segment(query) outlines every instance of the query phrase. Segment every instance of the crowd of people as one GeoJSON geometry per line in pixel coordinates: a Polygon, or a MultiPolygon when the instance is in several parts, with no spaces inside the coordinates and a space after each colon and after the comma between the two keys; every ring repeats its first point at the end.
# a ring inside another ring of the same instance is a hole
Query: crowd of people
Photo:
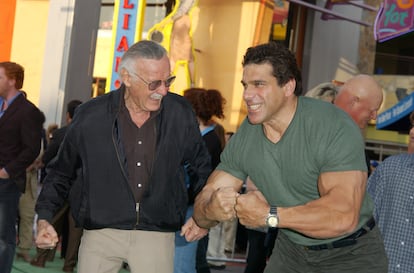
{"type": "MultiPolygon", "coordinates": [[[[243,58],[242,87],[247,116],[229,141],[225,139],[226,132],[219,120],[224,118],[225,99],[219,90],[193,87],[184,91],[183,97],[168,91],[176,76],[171,74],[171,63],[166,49],[156,42],[143,40],[132,45],[124,54],[117,69],[122,83],[118,89],[85,102],[74,100],[67,103],[67,124],[61,128],[46,132],[44,128],[45,115],[27,99],[23,87],[24,67],[14,62],[0,62],[0,273],[10,273],[14,259],[21,259],[38,267],[44,267],[53,259],[59,242],[65,261],[62,271],[87,273],[118,272],[125,264],[132,273],[209,273],[211,269],[224,269],[226,265],[226,230],[230,229],[232,241],[237,222],[246,228],[249,244],[245,273],[337,272],[414,272],[412,222],[413,210],[414,130],[411,126],[408,153],[389,157],[371,173],[363,133],[370,120],[375,120],[383,100],[382,87],[370,75],[357,75],[340,84],[326,83],[318,85],[303,96],[302,79],[294,54],[282,43],[271,42],[248,48],[243,58]],[[37,249],[35,257],[31,257],[33,223],[36,213],[37,219],[35,242],[37,249]]],[[[414,112],[409,119],[414,127],[414,112]]]]}

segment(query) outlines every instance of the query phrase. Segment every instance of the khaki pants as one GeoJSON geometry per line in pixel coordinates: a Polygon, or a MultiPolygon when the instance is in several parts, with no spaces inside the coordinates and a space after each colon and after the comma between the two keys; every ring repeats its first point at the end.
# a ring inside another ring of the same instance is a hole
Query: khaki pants
{"type": "MultiPolygon", "coordinates": [[[[207,257],[209,257],[221,259],[226,259],[227,257],[225,254],[225,238],[224,240],[225,233],[224,226],[224,222],[220,222],[220,223],[210,229],[209,234],[209,240],[207,252],[207,257]]],[[[212,265],[219,266],[225,265],[227,263],[224,261],[218,261],[210,260],[208,263],[212,265]]]]}
{"type": "Polygon", "coordinates": [[[78,265],[77,272],[82,273],[117,273],[121,267],[123,262],[127,262],[132,273],[173,273],[174,255],[174,243],[175,233],[159,232],[135,230],[101,229],[99,230],[84,230],[79,250],[78,265]]]}
{"type": "Polygon", "coordinates": [[[33,229],[35,213],[35,206],[37,198],[37,193],[38,173],[36,169],[32,171],[26,172],[26,188],[25,193],[21,195],[19,202],[19,214],[20,218],[19,227],[19,235],[18,233],[19,240],[18,249],[19,253],[24,253],[28,254],[33,245],[33,229]]]}

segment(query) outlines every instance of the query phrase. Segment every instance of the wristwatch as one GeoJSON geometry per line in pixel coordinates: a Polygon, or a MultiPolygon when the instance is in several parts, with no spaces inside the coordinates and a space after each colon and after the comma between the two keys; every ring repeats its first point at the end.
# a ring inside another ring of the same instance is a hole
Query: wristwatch
{"type": "Polygon", "coordinates": [[[271,228],[274,228],[278,226],[279,219],[277,213],[277,207],[275,206],[270,206],[270,210],[268,215],[266,219],[266,225],[271,228]]]}

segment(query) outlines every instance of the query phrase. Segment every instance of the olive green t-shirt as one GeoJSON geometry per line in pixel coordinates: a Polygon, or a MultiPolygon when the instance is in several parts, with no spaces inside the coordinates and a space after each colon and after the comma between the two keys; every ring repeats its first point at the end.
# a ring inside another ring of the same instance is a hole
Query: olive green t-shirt
{"type": "MultiPolygon", "coordinates": [[[[367,171],[364,153],[364,141],[360,130],[349,116],[340,109],[329,103],[306,97],[299,97],[296,113],[280,141],[275,144],[268,140],[264,134],[262,125],[251,125],[247,118],[228,143],[221,156],[221,162],[217,168],[226,172],[244,181],[248,175],[266,198],[269,204],[281,207],[288,207],[302,205],[312,200],[320,198],[317,185],[318,178],[322,172],[330,172],[356,170],[367,171]]],[[[281,229],[293,242],[303,245],[316,245],[336,240],[340,238],[317,239],[309,237],[290,229],[281,229]]],[[[372,216],[373,202],[366,193],[360,216],[359,228],[372,216]]]]}

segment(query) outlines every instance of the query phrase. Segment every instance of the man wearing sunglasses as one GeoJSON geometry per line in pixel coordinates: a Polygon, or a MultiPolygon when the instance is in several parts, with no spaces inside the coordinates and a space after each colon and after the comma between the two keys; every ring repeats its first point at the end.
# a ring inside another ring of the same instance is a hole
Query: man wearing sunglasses
{"type": "MultiPolygon", "coordinates": [[[[119,89],[85,103],[78,108],[57,156],[50,165],[36,208],[39,218],[36,242],[39,247],[48,248],[55,246],[58,240],[56,233],[50,223],[53,215],[68,196],[73,216],[78,226],[84,228],[79,257],[77,272],[97,273],[104,272],[118,272],[124,261],[128,263],[132,273],[173,273],[174,233],[183,226],[188,200],[188,194],[184,179],[184,163],[190,163],[197,174],[197,179],[191,181],[191,189],[196,194],[201,190],[211,170],[209,155],[199,131],[198,123],[190,105],[184,98],[168,91],[175,77],[171,75],[170,64],[166,50],[157,43],[150,41],[140,41],[129,48],[122,58],[118,70],[122,84],[119,89]]],[[[204,233],[191,218],[181,230],[188,241],[200,239],[204,233]]]]}

